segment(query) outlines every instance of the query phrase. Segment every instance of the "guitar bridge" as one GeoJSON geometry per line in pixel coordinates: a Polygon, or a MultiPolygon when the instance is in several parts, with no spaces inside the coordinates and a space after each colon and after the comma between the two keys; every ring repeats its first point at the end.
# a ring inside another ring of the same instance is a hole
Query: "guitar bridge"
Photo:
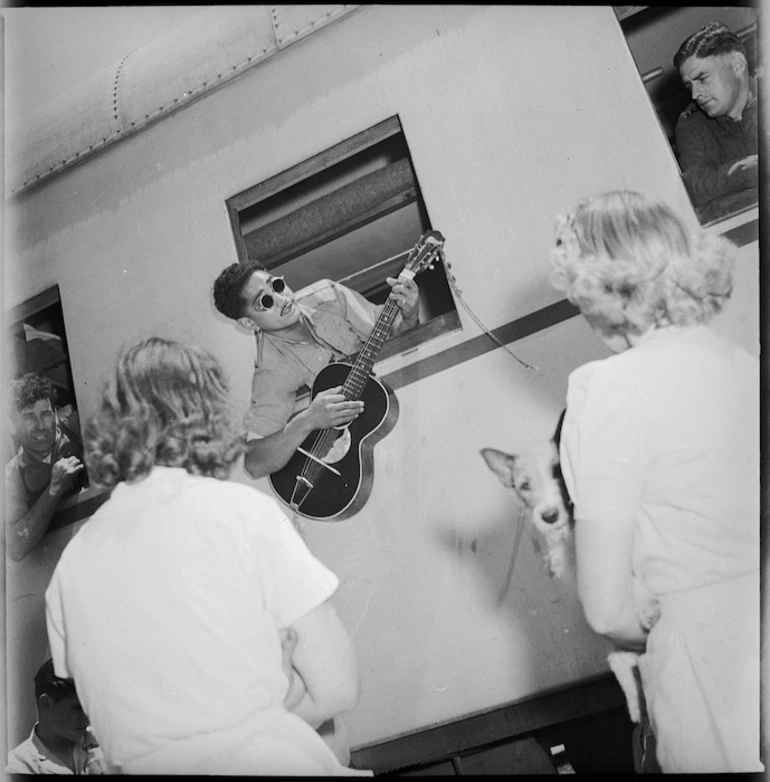
{"type": "Polygon", "coordinates": [[[293,509],[298,510],[300,505],[304,501],[308,494],[313,488],[313,484],[306,478],[300,475],[296,477],[294,489],[291,496],[290,505],[293,509]]]}

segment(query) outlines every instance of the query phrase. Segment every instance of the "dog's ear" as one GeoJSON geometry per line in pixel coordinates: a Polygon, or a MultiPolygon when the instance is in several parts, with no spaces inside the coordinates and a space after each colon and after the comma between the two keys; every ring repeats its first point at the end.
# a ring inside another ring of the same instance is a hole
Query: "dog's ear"
{"type": "Polygon", "coordinates": [[[490,470],[494,472],[502,484],[509,488],[514,488],[514,472],[517,456],[491,448],[484,448],[480,452],[490,470]]]}

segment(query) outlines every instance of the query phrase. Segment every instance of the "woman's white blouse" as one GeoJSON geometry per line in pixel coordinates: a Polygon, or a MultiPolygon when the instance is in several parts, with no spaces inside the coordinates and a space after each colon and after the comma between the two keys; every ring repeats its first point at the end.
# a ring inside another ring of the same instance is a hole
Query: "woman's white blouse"
{"type": "Polygon", "coordinates": [[[562,470],[573,502],[576,519],[636,519],[633,561],[635,574],[656,594],[690,589],[759,569],[759,361],[706,326],[671,327],[650,331],[634,349],[585,365],[571,373],[561,443],[562,470]]]}

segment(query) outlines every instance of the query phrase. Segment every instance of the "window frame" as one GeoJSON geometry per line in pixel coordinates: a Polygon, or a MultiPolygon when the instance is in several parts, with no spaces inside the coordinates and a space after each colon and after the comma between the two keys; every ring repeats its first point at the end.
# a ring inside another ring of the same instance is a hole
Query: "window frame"
{"type": "MultiPolygon", "coordinates": [[[[294,186],[399,134],[405,135],[399,119],[396,114],[281,172],[226,199],[226,207],[239,263],[248,262],[248,253],[241,226],[240,213],[294,186]]],[[[268,259],[265,264],[269,269],[286,262],[419,200],[419,186],[415,177],[414,185],[404,189],[369,211],[360,213],[350,220],[336,225],[307,241],[268,259]]],[[[462,328],[455,299],[449,286],[453,309],[435,316],[413,329],[389,339],[383,346],[378,356],[378,362],[395,355],[407,352],[436,337],[462,328]]],[[[337,280],[346,285],[351,278],[376,268],[376,264],[358,270],[337,280]]]]}
{"type": "MultiPolygon", "coordinates": [[[[14,327],[53,306],[58,304],[61,310],[64,334],[58,336],[64,340],[67,350],[68,375],[75,408],[80,415],[81,409],[75,387],[69,342],[67,338],[64,305],[58,284],[57,283],[6,311],[5,320],[6,339],[11,339],[11,332],[14,327]]],[[[89,479],[88,485],[77,492],[61,499],[47,529],[46,534],[88,517],[108,498],[109,492],[94,488],[89,479]]],[[[15,357],[7,356],[5,382],[9,381],[14,374],[12,370],[15,363],[15,357]]],[[[82,419],[81,418],[77,434],[85,446],[82,419]]],[[[10,430],[6,435],[10,437],[10,430]]]]}
{"type": "MultiPolygon", "coordinates": [[[[614,6],[620,29],[633,59],[659,126],[661,133],[684,186],[685,180],[674,141],[667,130],[661,101],[654,99],[649,86],[661,79],[672,79],[672,73],[680,86],[676,92],[670,92],[665,96],[670,100],[680,93],[682,106],[686,106],[692,100],[671,63],[675,49],[659,59],[664,65],[658,64],[643,71],[637,60],[635,48],[631,41],[632,35],[648,25],[658,23],[667,18],[671,20],[681,12],[700,11],[700,7],[679,5],[675,6],[614,6]]],[[[696,204],[686,185],[690,202],[701,226],[706,228],[741,215],[749,215],[759,204],[756,188],[749,188],[731,193],[702,204],[696,204]]],[[[756,68],[761,64],[758,60],[758,19],[735,30],[736,35],[742,40],[749,53],[749,68],[756,68]]],[[[710,17],[718,18],[721,7],[714,6],[714,14],[704,14],[701,21],[705,23],[710,17]]],[[[684,35],[678,39],[680,43],[685,39],[684,35]]],[[[689,32],[695,32],[696,27],[689,32]]]]}

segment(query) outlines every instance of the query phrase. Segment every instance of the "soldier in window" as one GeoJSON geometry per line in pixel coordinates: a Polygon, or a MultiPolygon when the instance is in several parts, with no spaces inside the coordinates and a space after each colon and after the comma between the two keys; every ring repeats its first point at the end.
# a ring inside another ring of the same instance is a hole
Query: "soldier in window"
{"type": "Polygon", "coordinates": [[[746,49],[738,36],[720,23],[712,22],[696,32],[683,42],[674,58],[674,65],[692,96],[692,102],[678,119],[675,130],[677,152],[686,184],[696,207],[702,207],[710,202],[758,186],[757,77],[750,75],[746,49]]]}
{"type": "Polygon", "coordinates": [[[59,422],[56,411],[56,389],[49,379],[29,372],[20,379],[11,382],[8,395],[9,411],[20,449],[5,467],[6,517],[6,535],[8,556],[17,562],[25,558],[42,539],[63,496],[80,488],[85,475],[83,468],[83,449],[75,434],[59,422]]]}

